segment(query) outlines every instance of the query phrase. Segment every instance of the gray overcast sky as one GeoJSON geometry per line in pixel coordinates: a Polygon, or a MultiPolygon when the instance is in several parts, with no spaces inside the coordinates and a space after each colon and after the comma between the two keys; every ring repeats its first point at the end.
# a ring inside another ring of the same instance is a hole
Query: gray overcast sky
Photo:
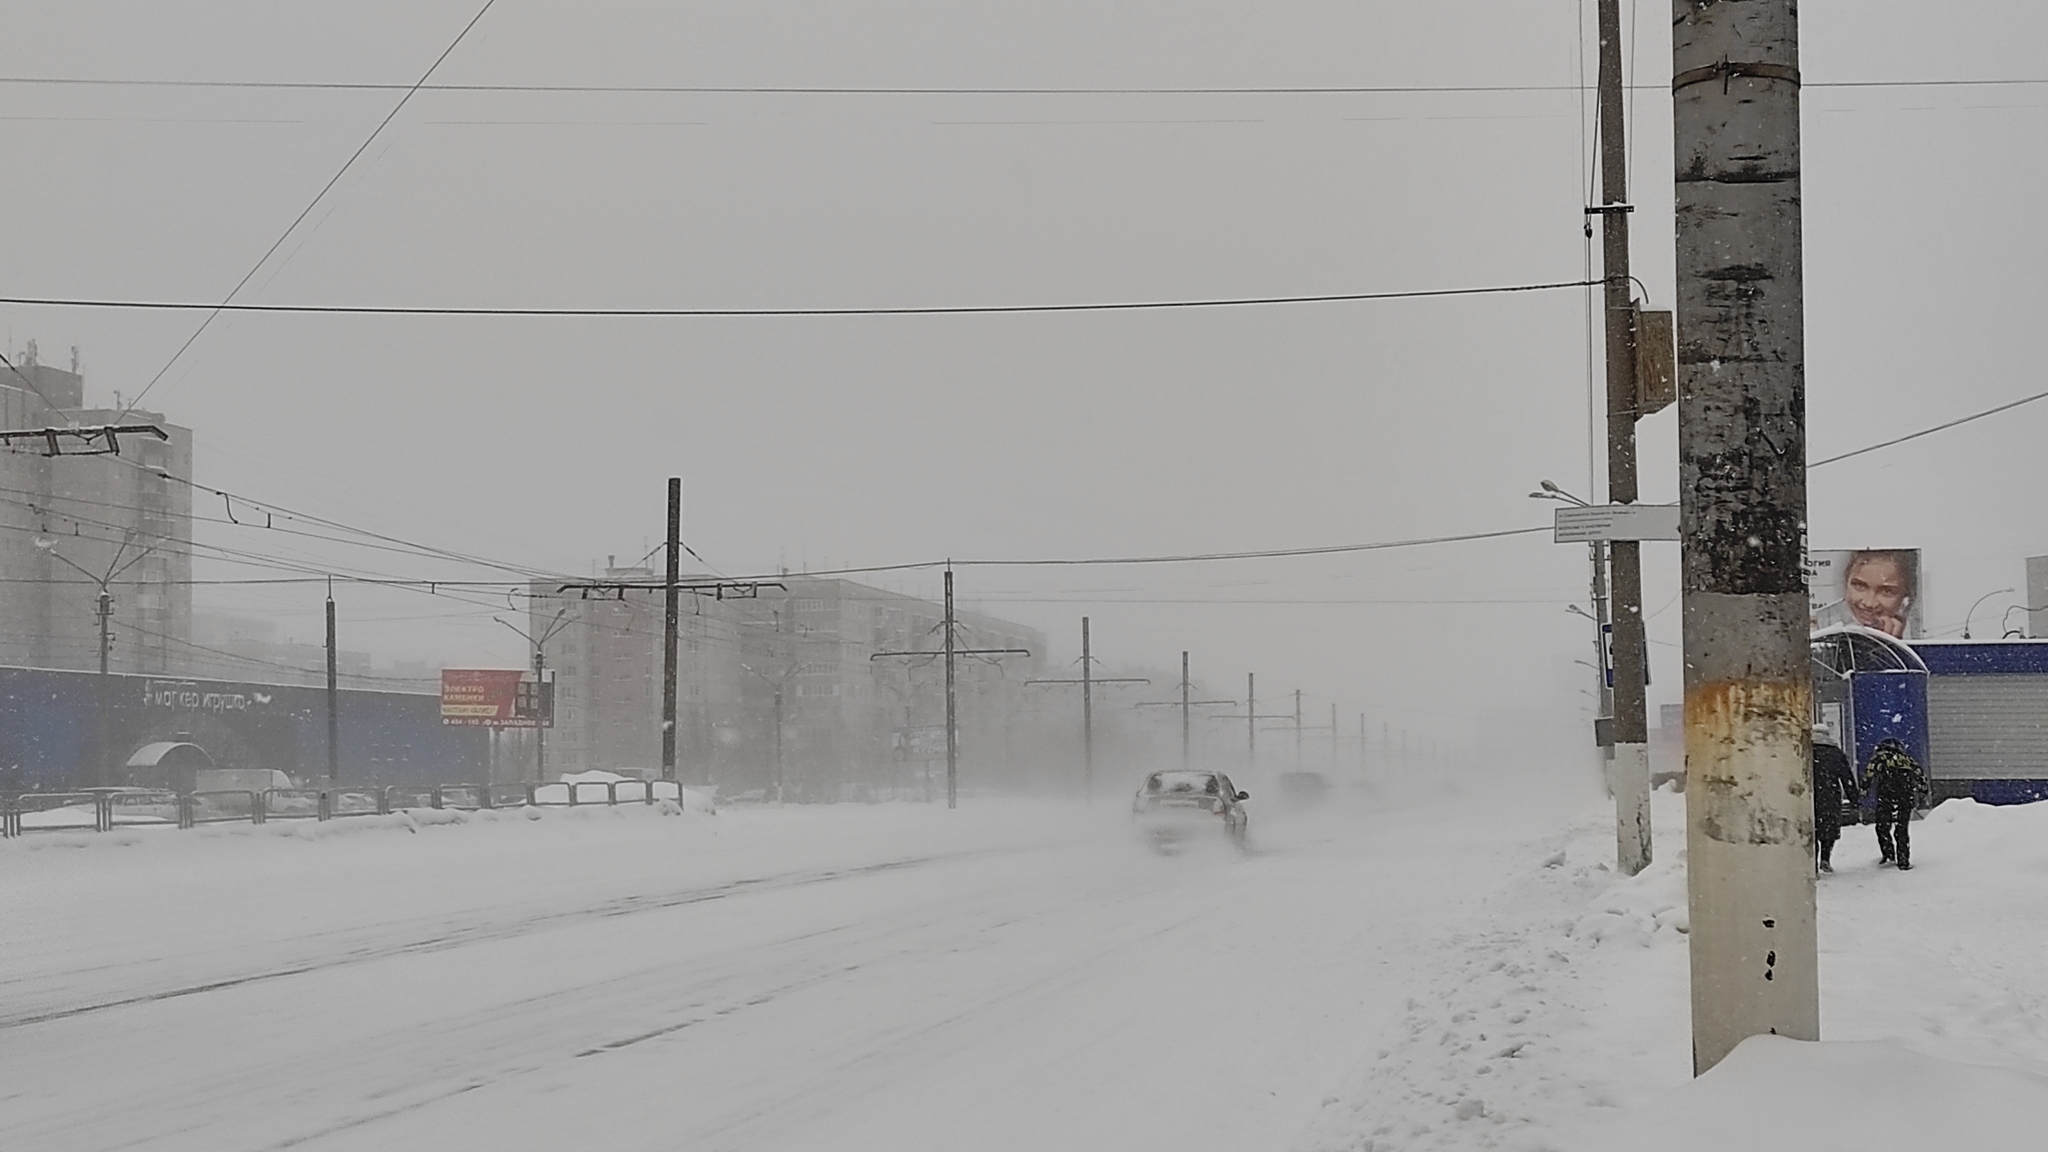
{"type": "MultiPolygon", "coordinates": [[[[1139,315],[614,320],[230,316],[214,324],[147,401],[196,431],[199,481],[408,538],[574,573],[656,543],[665,475],[687,478],[687,538],[726,572],[959,557],[1094,555],[1296,546],[1541,525],[1549,510],[1523,496],[1540,476],[1586,486],[1586,309],[1580,292],[1139,315]]],[[[421,93],[246,290],[245,301],[419,305],[759,307],[1022,303],[1367,291],[1561,280],[1582,276],[1586,137],[1577,94],[891,96],[421,93]]],[[[777,86],[1577,85],[1578,1],[1391,3],[536,3],[500,0],[436,75],[437,82],[777,86]]],[[[1811,446],[1823,456],[2040,390],[2031,326],[2042,305],[2045,85],[1806,90],[1805,167],[1811,446]]],[[[1108,658],[1164,667],[1186,646],[1219,689],[1255,667],[1275,692],[1298,685],[1424,733],[1552,715],[1577,740],[1586,634],[1560,605],[1584,596],[1584,552],[1537,537],[1350,558],[1157,569],[971,571],[962,594],[1053,633],[1061,660],[1085,611],[1108,658]],[[1503,601],[1310,606],[1117,604],[1174,599],[1503,601]]],[[[399,93],[0,84],[0,295],[220,299],[391,107],[399,93]]],[[[4,3],[0,76],[409,83],[477,10],[472,0],[302,3],[4,3]]],[[[2048,550],[2038,511],[2044,405],[1815,473],[1814,543],[1926,547],[1930,627],[1951,627],[1978,593],[2021,583],[2021,557],[2048,550]]],[[[2039,4],[1834,1],[1802,6],[1808,81],[2042,78],[2048,14],[2039,4]]],[[[1633,33],[1636,267],[1655,304],[1670,300],[1668,9],[1623,0],[1633,33]]],[[[198,315],[4,308],[10,349],[34,337],[50,363],[81,345],[91,392],[135,394],[191,332],[198,315]]],[[[481,609],[409,593],[344,592],[345,643],[392,657],[511,662],[519,644],[481,609]]],[[[453,570],[208,525],[202,539],[408,576],[453,570]]],[[[319,590],[202,592],[201,608],[282,616],[300,636],[315,636],[319,590]]],[[[1645,499],[1676,499],[1670,413],[1644,423],[1645,499]]],[[[1654,617],[1656,699],[1676,699],[1676,610],[1654,617]]],[[[1675,548],[1649,552],[1648,608],[1675,594],[1675,548]]],[[[893,586],[934,592],[936,577],[911,574],[893,586]]]]}

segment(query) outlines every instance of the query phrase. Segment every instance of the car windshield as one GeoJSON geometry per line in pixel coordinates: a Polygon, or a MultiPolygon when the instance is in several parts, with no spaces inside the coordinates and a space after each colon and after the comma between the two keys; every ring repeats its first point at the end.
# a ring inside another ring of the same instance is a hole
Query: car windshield
{"type": "Polygon", "coordinates": [[[1192,771],[1168,771],[1153,774],[1146,782],[1144,790],[1149,794],[1216,793],[1219,787],[1213,773],[1192,771]]]}

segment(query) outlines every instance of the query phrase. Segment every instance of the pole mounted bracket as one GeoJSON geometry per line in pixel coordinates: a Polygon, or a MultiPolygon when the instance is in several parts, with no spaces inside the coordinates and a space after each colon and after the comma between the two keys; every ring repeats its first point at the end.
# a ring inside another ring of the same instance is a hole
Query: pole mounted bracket
{"type": "Polygon", "coordinates": [[[1633,204],[1620,203],[1586,206],[1583,211],[1587,216],[1615,213],[1631,213],[1635,210],[1633,204]]]}
{"type": "Polygon", "coordinates": [[[1730,81],[1737,76],[1782,80],[1797,86],[1802,82],[1799,71],[1795,66],[1758,62],[1742,62],[1728,61],[1725,57],[1714,64],[1686,70],[1675,75],[1671,84],[1674,93],[1688,86],[1717,79],[1721,80],[1724,95],[1728,94],[1730,81]]]}

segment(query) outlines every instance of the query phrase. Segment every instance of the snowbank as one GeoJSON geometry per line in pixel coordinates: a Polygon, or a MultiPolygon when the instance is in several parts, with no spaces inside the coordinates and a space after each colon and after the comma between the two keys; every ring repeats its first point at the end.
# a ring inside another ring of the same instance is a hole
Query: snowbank
{"type": "Polygon", "coordinates": [[[1715,1069],[1601,1131],[1579,1147],[1588,1152],[1728,1152],[1812,1152],[1816,1149],[1968,1149],[1972,1152],[2033,1152],[2048,1142],[2048,1077],[2001,1067],[1967,1064],[1928,1057],[1894,1042],[1803,1042],[1763,1035],[1744,1042],[1715,1069]]]}
{"type": "Polygon", "coordinates": [[[1914,826],[1914,871],[1879,868],[1871,828],[1849,828],[1819,889],[1823,1044],[1754,1041],[1698,1082],[1691,1078],[1683,797],[1659,792],[1654,807],[1658,862],[1634,879],[1614,874],[1611,815],[1597,811],[1473,917],[1470,928],[1444,941],[1441,976],[1415,993],[1394,1036],[1369,1054],[1349,1089],[1330,1098],[1296,1145],[1311,1152],[1502,1148],[1530,1152],[1570,1149],[1855,1148],[1860,1150],[2048,1146],[2048,907],[2039,897],[2048,872],[2048,805],[1998,808],[1951,801],[1914,826]],[[1767,1143],[1763,1131],[1794,1133],[1767,1143]]]}

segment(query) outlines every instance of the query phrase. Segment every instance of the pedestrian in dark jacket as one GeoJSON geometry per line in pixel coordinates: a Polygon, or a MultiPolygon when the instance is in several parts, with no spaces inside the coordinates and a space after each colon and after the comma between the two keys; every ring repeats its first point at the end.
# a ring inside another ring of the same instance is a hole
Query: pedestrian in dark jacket
{"type": "Polygon", "coordinates": [[[1923,770],[1897,739],[1887,739],[1879,744],[1867,768],[1865,786],[1876,798],[1876,831],[1881,853],[1881,862],[1895,862],[1900,870],[1910,869],[1909,823],[1926,789],[1926,778],[1923,770]]]}
{"type": "Polygon", "coordinates": [[[1812,793],[1814,808],[1814,827],[1818,870],[1832,873],[1831,854],[1839,838],[1844,805],[1856,803],[1859,792],[1849,760],[1824,726],[1814,726],[1812,741],[1812,793]]]}

